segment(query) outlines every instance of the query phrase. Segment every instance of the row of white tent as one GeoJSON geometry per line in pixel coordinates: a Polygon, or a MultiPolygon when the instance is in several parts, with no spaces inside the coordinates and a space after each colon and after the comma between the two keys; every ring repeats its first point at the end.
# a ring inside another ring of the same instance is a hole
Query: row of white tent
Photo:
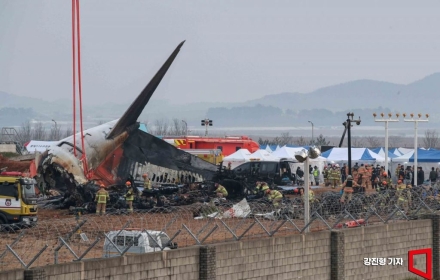
{"type": "MultiPolygon", "coordinates": [[[[295,158],[295,153],[309,147],[291,147],[283,146],[270,153],[268,148],[258,150],[252,154],[246,149],[241,149],[223,159],[224,167],[231,163],[231,169],[243,163],[251,161],[277,161],[284,159],[297,163],[295,167],[299,166],[303,169],[303,164],[298,162],[295,158]]],[[[372,149],[364,148],[351,148],[351,154],[352,164],[358,163],[359,165],[363,163],[385,165],[385,152],[383,148],[372,149]]],[[[333,148],[323,153],[316,159],[311,160],[310,164],[318,167],[321,172],[327,163],[335,163],[342,164],[348,162],[348,148],[333,148]]],[[[433,149],[424,149],[418,148],[417,155],[418,166],[421,166],[425,172],[426,179],[432,167],[440,167],[440,151],[433,149]]],[[[414,150],[405,148],[389,149],[388,157],[389,167],[390,171],[394,171],[398,164],[409,165],[413,165],[414,159],[414,150]]]]}

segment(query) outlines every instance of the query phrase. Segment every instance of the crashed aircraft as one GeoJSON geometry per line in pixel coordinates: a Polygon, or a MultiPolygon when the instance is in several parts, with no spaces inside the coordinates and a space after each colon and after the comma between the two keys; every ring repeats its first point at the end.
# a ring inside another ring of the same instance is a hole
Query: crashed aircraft
{"type": "Polygon", "coordinates": [[[144,89],[126,111],[121,118],[83,131],[84,141],[84,152],[81,148],[81,133],[61,140],[52,146],[45,152],[36,158],[35,165],[37,172],[37,180],[40,186],[46,189],[54,188],[71,195],[80,193],[85,194],[81,189],[87,185],[102,184],[107,186],[124,184],[127,178],[140,178],[143,173],[148,173],[153,181],[163,180],[164,176],[170,178],[176,178],[190,177],[194,180],[210,180],[216,172],[216,166],[188,153],[180,150],[160,139],[138,129],[139,125],[137,119],[147,104],[183,45],[183,40],[176,48],[144,89]]]}

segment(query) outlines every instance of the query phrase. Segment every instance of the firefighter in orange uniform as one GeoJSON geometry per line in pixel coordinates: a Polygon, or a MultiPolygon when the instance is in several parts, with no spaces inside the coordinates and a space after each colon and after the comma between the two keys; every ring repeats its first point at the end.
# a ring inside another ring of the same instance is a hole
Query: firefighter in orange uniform
{"type": "Polygon", "coordinates": [[[144,183],[143,185],[145,190],[151,191],[152,187],[151,186],[151,181],[148,177],[148,173],[147,175],[146,173],[142,175],[143,179],[144,179],[144,183]]]}
{"type": "Polygon", "coordinates": [[[125,195],[124,195],[126,202],[128,206],[128,211],[129,213],[133,213],[133,209],[134,193],[132,186],[130,181],[127,181],[125,185],[126,185],[127,189],[127,191],[125,195]]]}
{"type": "Polygon", "coordinates": [[[371,166],[368,164],[366,164],[365,174],[364,178],[365,176],[365,184],[363,181],[363,185],[365,189],[368,189],[369,186],[371,186],[371,182],[372,172],[371,166]]]}
{"type": "Polygon", "coordinates": [[[108,192],[105,190],[105,186],[102,184],[101,183],[99,191],[96,194],[95,198],[95,202],[97,202],[96,210],[96,214],[105,214],[106,212],[106,203],[110,200],[108,192]]]}
{"type": "Polygon", "coordinates": [[[357,182],[360,186],[365,187],[366,174],[366,170],[363,163],[362,165],[361,163],[361,165],[358,170],[358,182],[357,182]]]}

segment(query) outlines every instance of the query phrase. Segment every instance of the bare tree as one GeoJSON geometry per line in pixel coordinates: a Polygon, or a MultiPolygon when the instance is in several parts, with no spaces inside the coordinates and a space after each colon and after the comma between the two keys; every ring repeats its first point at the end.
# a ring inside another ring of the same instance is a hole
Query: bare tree
{"type": "Polygon", "coordinates": [[[61,139],[64,138],[66,138],[73,135],[73,131],[72,127],[70,127],[68,126],[61,134],[61,139]]]}
{"type": "Polygon", "coordinates": [[[27,142],[31,140],[32,136],[32,129],[30,121],[26,121],[24,122],[23,122],[16,135],[15,140],[16,141],[23,145],[27,142]]]}
{"type": "Polygon", "coordinates": [[[320,134],[314,141],[310,141],[310,144],[313,144],[317,146],[325,146],[329,145],[330,141],[326,141],[326,138],[322,135],[324,134],[320,134]]]}
{"type": "Polygon", "coordinates": [[[169,134],[169,124],[168,120],[163,118],[164,119],[157,120],[155,121],[155,125],[154,134],[156,135],[165,136],[169,134]]]}
{"type": "Polygon", "coordinates": [[[369,148],[373,148],[380,147],[382,142],[380,141],[378,137],[371,136],[367,136],[365,137],[366,145],[369,148]]]}
{"type": "Polygon", "coordinates": [[[55,141],[57,141],[61,139],[61,126],[59,126],[56,124],[54,124],[51,128],[49,134],[48,140],[55,141]]]}
{"type": "Polygon", "coordinates": [[[289,135],[289,132],[283,132],[285,133],[281,133],[281,137],[279,139],[280,143],[279,144],[280,146],[289,145],[293,143],[293,137],[289,135]]]}
{"type": "Polygon", "coordinates": [[[427,129],[425,132],[425,137],[423,140],[425,149],[426,148],[434,148],[438,147],[440,143],[439,134],[436,129],[427,129]]]}
{"type": "Polygon", "coordinates": [[[170,129],[170,134],[178,136],[179,135],[185,135],[186,133],[186,127],[185,123],[181,120],[176,118],[173,118],[172,121],[172,126],[170,129]]]}
{"type": "Polygon", "coordinates": [[[32,136],[33,140],[46,140],[47,135],[46,131],[42,122],[36,122],[34,127],[33,129],[32,136]]]}
{"type": "Polygon", "coordinates": [[[303,136],[301,136],[295,140],[295,144],[299,146],[305,146],[309,143],[308,142],[303,136]]]}
{"type": "Polygon", "coordinates": [[[272,140],[272,144],[275,145],[280,145],[281,147],[281,141],[280,137],[276,136],[278,137],[274,137],[272,140]]]}
{"type": "Polygon", "coordinates": [[[260,136],[258,140],[259,145],[271,145],[271,144],[270,140],[261,138],[260,136]]]}
{"type": "Polygon", "coordinates": [[[400,147],[403,141],[403,137],[401,136],[389,136],[388,141],[388,146],[391,147],[400,147]]]}
{"type": "Polygon", "coordinates": [[[352,147],[359,148],[363,147],[365,146],[364,139],[361,137],[352,137],[351,141],[352,147]]]}

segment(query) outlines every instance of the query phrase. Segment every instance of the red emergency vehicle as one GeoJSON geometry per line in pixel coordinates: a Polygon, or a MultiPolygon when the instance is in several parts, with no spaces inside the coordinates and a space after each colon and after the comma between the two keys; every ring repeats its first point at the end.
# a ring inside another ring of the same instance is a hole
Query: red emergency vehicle
{"type": "Polygon", "coordinates": [[[163,138],[166,142],[171,142],[175,145],[181,149],[217,149],[221,150],[223,156],[227,156],[235,152],[240,149],[248,149],[252,153],[259,149],[259,144],[250,138],[246,136],[227,136],[222,138],[216,137],[211,137],[189,136],[177,137],[169,136],[163,138]]]}

